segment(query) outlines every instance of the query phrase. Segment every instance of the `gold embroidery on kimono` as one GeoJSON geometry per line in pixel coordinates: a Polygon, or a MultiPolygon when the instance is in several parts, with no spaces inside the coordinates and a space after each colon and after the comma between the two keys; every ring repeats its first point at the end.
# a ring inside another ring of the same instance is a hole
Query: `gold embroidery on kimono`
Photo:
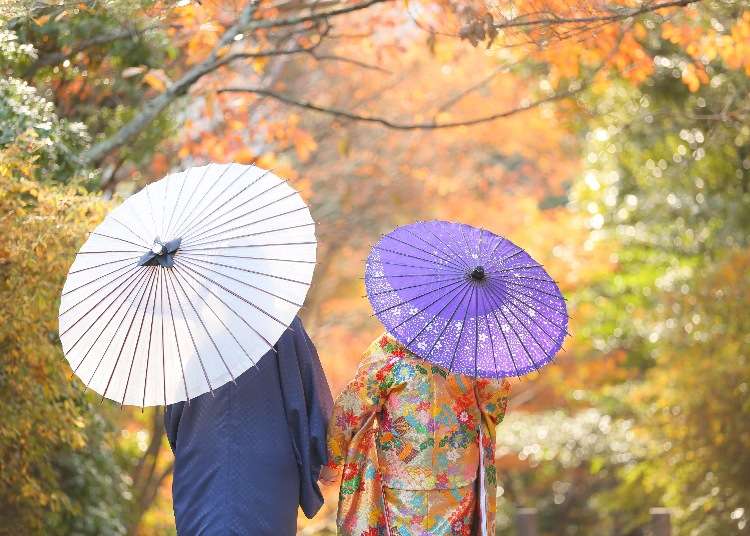
{"type": "Polygon", "coordinates": [[[494,459],[495,427],[503,419],[511,386],[506,380],[475,379],[450,373],[413,355],[390,335],[383,335],[368,348],[354,378],[338,397],[329,426],[328,439],[330,466],[343,469],[337,525],[339,534],[350,536],[494,535],[496,473],[494,459]]]}

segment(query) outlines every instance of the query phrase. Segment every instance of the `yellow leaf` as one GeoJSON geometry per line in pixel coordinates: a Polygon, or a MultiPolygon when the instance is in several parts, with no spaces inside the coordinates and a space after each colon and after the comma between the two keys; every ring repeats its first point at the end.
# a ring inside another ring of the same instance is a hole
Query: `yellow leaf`
{"type": "Polygon", "coordinates": [[[154,89],[160,92],[164,91],[171,82],[164,72],[164,71],[160,69],[156,69],[148,72],[144,77],[144,82],[154,89]]]}
{"type": "Polygon", "coordinates": [[[339,154],[343,156],[348,156],[350,151],[350,142],[348,136],[339,140],[337,146],[339,154]]]}

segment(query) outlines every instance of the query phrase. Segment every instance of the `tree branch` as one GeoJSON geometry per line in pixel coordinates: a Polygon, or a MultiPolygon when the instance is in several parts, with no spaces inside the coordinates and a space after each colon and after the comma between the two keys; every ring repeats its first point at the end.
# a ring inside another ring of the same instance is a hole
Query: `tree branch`
{"type": "Polygon", "coordinates": [[[382,67],[351,58],[332,54],[326,54],[322,55],[311,53],[312,57],[317,61],[334,61],[344,63],[348,63],[364,69],[374,70],[388,74],[392,74],[392,72],[382,67]]]}
{"type": "Polygon", "coordinates": [[[267,51],[257,52],[239,52],[227,55],[217,64],[217,67],[225,65],[237,60],[246,59],[289,55],[305,53],[310,54],[314,56],[314,52],[321,44],[330,31],[330,25],[326,24],[324,29],[320,33],[317,41],[310,46],[293,48],[289,49],[279,48],[267,51]]]}
{"type": "Polygon", "coordinates": [[[295,107],[306,109],[348,120],[377,124],[395,130],[424,130],[443,129],[470,126],[493,121],[536,108],[544,104],[570,97],[582,91],[586,86],[582,85],[578,88],[560,92],[518,107],[489,115],[460,121],[448,122],[401,123],[380,117],[356,114],[342,109],[326,107],[310,102],[296,99],[292,97],[261,88],[245,87],[231,87],[220,89],[217,93],[251,93],[276,100],[295,107]]]}
{"type": "MultiPolygon", "coordinates": [[[[322,113],[332,116],[350,120],[377,124],[396,130],[427,130],[444,129],[476,125],[507,117],[536,108],[544,104],[568,98],[582,92],[606,65],[618,51],[625,33],[624,27],[620,32],[615,44],[604,59],[593,70],[586,80],[567,90],[556,93],[544,98],[511,109],[481,117],[459,121],[439,123],[435,121],[424,123],[401,123],[379,117],[356,114],[352,112],[335,108],[325,107],[311,102],[299,100],[263,88],[241,87],[231,87],[219,89],[218,93],[232,92],[251,93],[270,98],[289,105],[322,113]]],[[[633,27],[631,22],[627,28],[633,27]]]]}
{"type": "Polygon", "coordinates": [[[326,18],[358,11],[379,3],[388,2],[392,0],[367,0],[363,2],[349,6],[308,15],[292,17],[284,19],[273,19],[259,20],[253,23],[252,29],[262,29],[301,24],[300,23],[318,20],[326,18]]]}
{"type": "Polygon", "coordinates": [[[126,124],[110,137],[95,144],[83,153],[79,158],[81,165],[90,165],[100,160],[116,149],[132,140],[175,100],[186,93],[197,81],[207,74],[233,61],[244,58],[310,52],[310,47],[293,51],[271,51],[260,53],[238,53],[219,58],[219,52],[232,43],[237,35],[244,32],[267,28],[294,25],[310,21],[324,21],[328,18],[364,9],[378,3],[386,2],[390,0],[369,0],[337,9],[328,10],[320,13],[282,19],[262,20],[264,19],[253,20],[259,6],[260,0],[251,0],[241,12],[236,23],[226,30],[205,60],[195,65],[163,92],[144,104],[141,110],[126,124]]]}
{"type": "Polygon", "coordinates": [[[219,51],[233,41],[234,37],[243,31],[252,18],[259,4],[259,0],[251,0],[242,11],[236,23],[226,30],[207,58],[190,69],[178,80],[163,92],[146,103],[137,115],[109,138],[95,144],[82,154],[80,158],[82,164],[86,165],[91,164],[101,159],[115,149],[123,145],[135,137],[178,97],[186,93],[189,88],[205,75],[211,72],[227,61],[217,58],[219,51]]]}
{"type": "Polygon", "coordinates": [[[672,7],[685,7],[691,4],[700,2],[703,0],[673,0],[664,2],[644,5],[638,8],[624,9],[611,15],[597,15],[585,17],[558,17],[553,14],[547,17],[524,20],[524,16],[520,16],[506,21],[494,24],[494,28],[499,30],[503,29],[520,27],[541,26],[547,26],[571,24],[583,24],[595,22],[615,22],[659,10],[672,7]]]}

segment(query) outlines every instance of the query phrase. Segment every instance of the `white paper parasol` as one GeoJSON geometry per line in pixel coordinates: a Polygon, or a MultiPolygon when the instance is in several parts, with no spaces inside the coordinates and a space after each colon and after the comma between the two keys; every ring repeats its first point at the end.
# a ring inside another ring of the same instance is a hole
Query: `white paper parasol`
{"type": "Polygon", "coordinates": [[[312,278],[316,257],[315,225],[305,201],[285,180],[254,166],[213,164],[170,175],[144,188],[121,204],[95,229],[76,256],[63,289],[59,317],[60,337],[65,355],[77,375],[90,388],[105,397],[126,405],[149,406],[185,401],[232,381],[268,352],[291,323],[304,300],[312,278]]]}

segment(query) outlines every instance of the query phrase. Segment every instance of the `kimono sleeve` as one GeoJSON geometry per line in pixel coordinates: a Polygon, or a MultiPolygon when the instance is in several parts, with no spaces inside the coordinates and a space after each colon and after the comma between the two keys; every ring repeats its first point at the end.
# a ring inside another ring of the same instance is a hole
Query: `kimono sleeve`
{"type": "Polygon", "coordinates": [[[176,448],[179,424],[184,407],[185,402],[179,402],[167,406],[164,412],[164,422],[167,438],[170,446],[173,453],[176,453],[176,448]]]}
{"type": "Polygon", "coordinates": [[[379,338],[366,351],[354,377],[336,399],[328,428],[328,466],[334,469],[340,469],[345,460],[347,451],[352,438],[358,433],[365,424],[371,421],[370,417],[380,410],[390,389],[394,387],[392,375],[388,374],[399,358],[385,351],[381,342],[384,338],[379,338]]]}
{"type": "Polygon", "coordinates": [[[332,397],[315,347],[306,332],[300,319],[296,318],[292,324],[293,331],[285,333],[277,344],[278,354],[277,362],[284,409],[300,473],[300,504],[307,518],[313,517],[323,503],[323,498],[317,483],[320,467],[326,463],[326,434],[332,403],[332,397]]]}
{"type": "Polygon", "coordinates": [[[489,417],[495,426],[501,423],[505,415],[511,391],[511,384],[507,379],[498,380],[478,379],[476,384],[477,388],[478,399],[482,413],[489,417]]]}

